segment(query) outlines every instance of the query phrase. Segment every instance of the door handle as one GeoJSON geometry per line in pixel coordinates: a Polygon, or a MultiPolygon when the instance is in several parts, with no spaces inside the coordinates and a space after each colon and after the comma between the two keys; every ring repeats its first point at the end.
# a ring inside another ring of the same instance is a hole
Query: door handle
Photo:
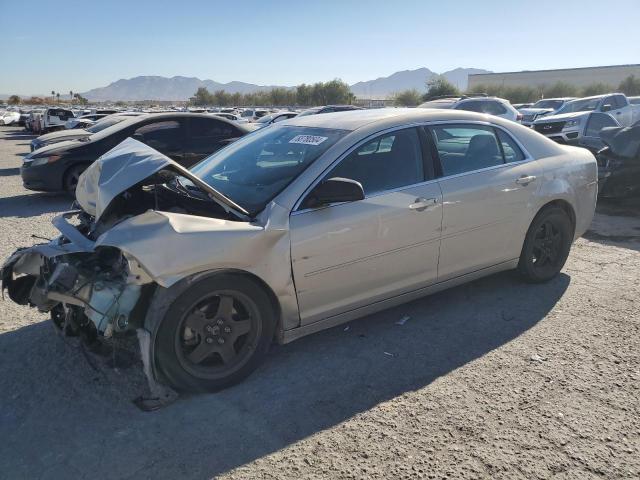
{"type": "Polygon", "coordinates": [[[527,185],[532,182],[536,180],[536,176],[531,176],[523,175],[517,179],[516,182],[517,184],[526,186],[527,185]]]}
{"type": "Polygon", "coordinates": [[[422,198],[416,198],[414,202],[408,206],[412,210],[420,212],[425,210],[430,207],[437,205],[438,201],[437,198],[432,198],[428,199],[422,198]]]}

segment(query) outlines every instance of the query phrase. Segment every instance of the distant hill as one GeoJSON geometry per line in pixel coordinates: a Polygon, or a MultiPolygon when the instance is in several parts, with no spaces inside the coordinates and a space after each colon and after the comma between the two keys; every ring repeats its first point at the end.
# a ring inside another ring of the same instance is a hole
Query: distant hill
{"type": "MultiPolygon", "coordinates": [[[[438,74],[427,68],[421,68],[413,70],[407,70],[394,73],[387,77],[381,77],[374,80],[359,82],[352,85],[351,90],[357,97],[370,98],[384,98],[389,96],[395,92],[408,89],[416,89],[422,92],[426,92],[426,83],[429,78],[438,74]]],[[[470,68],[456,68],[456,69],[442,73],[447,80],[462,90],[466,90],[468,83],[468,74],[489,73],[489,70],[470,68]]]]}
{"type": "Polygon", "coordinates": [[[272,89],[276,86],[264,86],[236,81],[222,83],[211,80],[203,80],[193,77],[174,76],[170,78],[159,76],[140,76],[128,79],[121,79],[114,82],[105,87],[96,88],[80,94],[91,101],[123,100],[128,101],[157,100],[167,100],[182,101],[192,97],[198,88],[204,87],[213,92],[221,89],[231,93],[248,93],[272,89]]]}
{"type": "MultiPolygon", "coordinates": [[[[159,76],[140,76],[128,79],[120,79],[104,87],[92,89],[80,95],[91,101],[115,101],[119,100],[130,101],[152,100],[181,101],[187,100],[201,87],[205,87],[211,92],[222,89],[230,93],[248,93],[269,90],[278,86],[271,85],[260,85],[236,81],[222,83],[211,80],[204,80],[194,77],[175,76],[170,78],[159,76]]],[[[414,88],[420,91],[426,91],[425,84],[428,78],[437,74],[427,68],[421,68],[413,70],[407,70],[394,73],[387,77],[381,77],[374,80],[359,82],[351,85],[351,90],[357,97],[374,98],[385,98],[397,91],[414,88]]],[[[472,73],[488,73],[489,71],[481,69],[465,68],[458,68],[442,74],[452,83],[462,90],[467,89],[468,75],[472,73]]]]}

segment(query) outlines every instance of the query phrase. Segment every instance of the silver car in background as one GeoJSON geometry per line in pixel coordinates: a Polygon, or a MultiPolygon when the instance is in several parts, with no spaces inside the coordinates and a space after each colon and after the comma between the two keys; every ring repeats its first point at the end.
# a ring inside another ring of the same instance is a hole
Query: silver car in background
{"type": "Polygon", "coordinates": [[[517,269],[528,282],[544,282],[556,277],[566,261],[572,242],[586,231],[594,214],[597,192],[597,166],[593,155],[584,149],[560,145],[517,123],[493,116],[454,110],[408,109],[379,109],[297,117],[251,133],[187,170],[136,140],[128,139],[90,166],[81,177],[76,193],[81,209],[53,219],[63,235],[53,241],[15,252],[2,268],[3,287],[14,301],[50,312],[56,325],[89,338],[117,337],[136,331],[149,376],[180,390],[216,390],[240,381],[259,365],[273,339],[282,343],[499,271],[517,269]]]}

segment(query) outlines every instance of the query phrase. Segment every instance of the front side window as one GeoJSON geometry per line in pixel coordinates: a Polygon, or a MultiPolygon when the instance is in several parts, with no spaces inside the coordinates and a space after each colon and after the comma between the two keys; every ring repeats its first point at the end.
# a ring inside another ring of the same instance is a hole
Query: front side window
{"type": "Polygon", "coordinates": [[[586,126],[585,136],[594,137],[600,137],[600,132],[604,127],[618,126],[616,122],[610,115],[603,113],[592,113],[590,116],[586,126]]]}
{"type": "Polygon", "coordinates": [[[340,177],[360,181],[366,196],[373,194],[419,183],[425,181],[424,168],[419,136],[415,128],[396,131],[380,136],[366,143],[355,150],[346,157],[328,174],[326,178],[340,177]]]}
{"type": "Polygon", "coordinates": [[[493,128],[481,125],[444,125],[432,127],[432,130],[444,176],[449,176],[504,164],[504,159],[493,128]]]}
{"type": "Polygon", "coordinates": [[[193,167],[191,171],[209,185],[251,213],[257,213],[303,171],[348,132],[344,130],[320,128],[285,126],[277,126],[258,130],[241,138],[232,144],[213,154],[193,167]]]}

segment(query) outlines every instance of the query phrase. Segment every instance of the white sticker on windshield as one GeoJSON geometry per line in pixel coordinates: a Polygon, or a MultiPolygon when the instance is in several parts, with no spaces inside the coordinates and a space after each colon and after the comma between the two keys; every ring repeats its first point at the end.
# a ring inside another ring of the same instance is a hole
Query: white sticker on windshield
{"type": "Polygon", "coordinates": [[[309,135],[297,135],[291,139],[288,143],[313,145],[316,146],[324,142],[328,137],[309,135]]]}

